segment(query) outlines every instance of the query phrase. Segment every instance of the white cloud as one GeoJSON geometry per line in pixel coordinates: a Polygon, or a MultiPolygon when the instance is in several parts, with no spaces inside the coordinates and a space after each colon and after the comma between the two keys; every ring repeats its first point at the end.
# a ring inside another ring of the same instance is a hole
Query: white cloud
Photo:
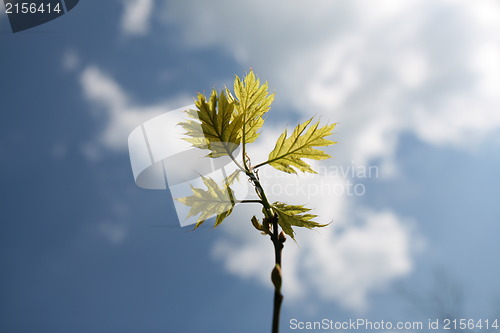
{"type": "MultiPolygon", "coordinates": [[[[109,149],[118,150],[127,150],[127,138],[131,131],[145,121],[173,109],[178,105],[184,105],[188,104],[189,99],[182,97],[182,96],[170,102],[166,102],[148,106],[135,105],[122,87],[109,76],[95,66],[89,66],[80,73],[80,81],[84,94],[88,100],[98,107],[104,116],[106,125],[100,134],[98,139],[98,143],[109,149]]],[[[90,152],[90,156],[96,156],[95,148],[92,145],[84,150],[90,152]]]]}
{"type": "Polygon", "coordinates": [[[338,235],[333,229],[313,235],[309,235],[308,249],[303,259],[305,274],[319,297],[325,299],[336,299],[344,306],[356,309],[364,309],[367,305],[367,297],[370,292],[381,289],[394,279],[406,275],[412,268],[412,251],[410,237],[411,230],[408,223],[402,220],[390,211],[374,212],[368,211],[358,217],[361,221],[360,225],[349,225],[338,235]]]}
{"type": "Polygon", "coordinates": [[[138,36],[147,34],[149,30],[149,23],[153,9],[154,4],[154,0],[124,0],[124,12],[122,18],[121,25],[122,23],[122,29],[126,34],[138,36]]]}
{"type": "Polygon", "coordinates": [[[331,2],[326,0],[300,1],[204,2],[190,0],[181,2],[168,2],[165,8],[167,20],[178,23],[188,45],[195,47],[215,45],[227,48],[244,66],[251,66],[269,81],[278,94],[278,100],[288,102],[287,106],[308,114],[328,114],[331,119],[341,123],[339,130],[346,148],[337,152],[339,160],[354,160],[361,164],[380,157],[386,165],[391,166],[400,133],[410,131],[429,144],[460,147],[467,144],[473,136],[476,141],[500,129],[500,114],[496,111],[500,101],[499,87],[500,75],[500,5],[494,0],[483,1],[479,4],[464,1],[402,1],[386,0],[373,2],[364,0],[331,2]]]}
{"type": "MultiPolygon", "coordinates": [[[[355,162],[362,165],[374,160],[380,160],[386,175],[396,173],[395,154],[401,133],[410,132],[431,145],[450,145],[460,149],[485,138],[491,133],[500,131],[500,93],[500,6],[496,0],[482,1],[480,5],[466,0],[380,1],[353,0],[332,2],[327,0],[297,1],[240,1],[236,2],[187,0],[180,2],[166,2],[164,9],[166,21],[178,24],[187,45],[191,47],[221,47],[227,50],[245,67],[251,67],[275,89],[282,110],[298,110],[304,118],[314,114],[327,116],[330,121],[339,122],[335,139],[341,143],[330,150],[336,158],[336,163],[355,162]]],[[[348,307],[361,308],[366,304],[368,294],[398,277],[408,273],[412,266],[411,252],[415,242],[407,221],[389,210],[377,211],[362,208],[355,199],[345,196],[325,196],[311,204],[321,216],[332,216],[345,229],[337,233],[335,228],[299,234],[300,252],[287,243],[285,273],[290,294],[299,296],[311,288],[321,297],[336,300],[348,307]]],[[[232,273],[268,284],[271,263],[263,264],[264,245],[241,233],[241,223],[228,223],[225,229],[230,235],[216,246],[214,253],[232,273]]],[[[345,183],[347,179],[334,178],[322,180],[331,184],[345,183]]],[[[288,180],[272,179],[283,187],[288,180]]],[[[305,197],[295,196],[296,202],[304,202],[305,197]]]]}
{"type": "MultiPolygon", "coordinates": [[[[284,262],[285,286],[286,296],[299,301],[312,292],[322,298],[337,301],[347,307],[361,309],[366,305],[369,293],[382,287],[410,270],[412,253],[406,222],[390,212],[368,212],[362,215],[355,213],[361,207],[351,208],[355,203],[355,194],[349,194],[349,182],[355,177],[329,172],[328,166],[315,161],[310,162],[317,169],[322,165],[328,167],[322,176],[298,176],[274,172],[272,168],[262,169],[260,173],[262,183],[267,185],[270,201],[281,200],[290,203],[308,204],[319,215],[324,223],[334,221],[334,226],[315,232],[298,232],[297,237],[300,243],[300,249],[291,242],[287,243],[284,262]]],[[[126,139],[131,130],[143,122],[171,109],[165,104],[150,106],[135,106],[119,84],[95,66],[88,66],[79,76],[84,95],[107,117],[107,124],[98,138],[98,144],[115,151],[126,149],[126,139]]],[[[215,258],[222,261],[229,272],[247,278],[253,279],[269,287],[269,273],[272,266],[272,246],[266,237],[260,237],[247,221],[238,221],[243,216],[260,215],[260,209],[255,206],[251,209],[238,207],[224,228],[229,237],[221,239],[215,246],[213,252],[215,258]]],[[[252,163],[256,164],[266,159],[284,125],[268,123],[260,139],[249,147],[252,163]]],[[[126,227],[105,223],[99,231],[116,245],[123,241],[126,235],[126,227]]],[[[85,150],[92,159],[99,155],[93,144],[87,144],[85,150]]]]}
{"type": "MultiPolygon", "coordinates": [[[[358,195],[370,190],[364,187],[363,180],[371,174],[365,169],[351,165],[339,170],[339,166],[312,162],[316,170],[327,170],[321,175],[286,175],[269,167],[260,170],[259,175],[270,201],[280,200],[288,203],[307,204],[318,217],[320,223],[333,222],[331,226],[314,231],[297,229],[297,237],[300,247],[290,241],[286,243],[284,255],[284,290],[289,300],[301,303],[308,297],[318,298],[337,302],[350,309],[359,310],[366,308],[369,294],[386,286],[393,280],[410,272],[412,268],[412,259],[418,249],[417,234],[410,222],[390,211],[372,211],[359,204],[353,187],[357,184],[363,187],[363,191],[358,191],[358,195]]],[[[216,243],[213,254],[217,260],[221,260],[228,271],[243,278],[257,281],[270,288],[269,274],[273,266],[273,249],[268,237],[259,236],[258,232],[251,226],[249,219],[252,215],[261,216],[260,206],[236,207],[234,214],[222,225],[226,235],[216,243]]],[[[279,132],[275,126],[267,124],[260,141],[255,142],[249,154],[253,157],[252,163],[258,164],[272,148],[279,132]]],[[[378,177],[377,172],[372,170],[371,177],[378,177]]]]}
{"type": "MultiPolygon", "coordinates": [[[[291,241],[286,242],[283,256],[284,292],[290,302],[301,303],[309,298],[335,301],[349,309],[363,311],[369,304],[368,297],[371,293],[382,289],[395,279],[408,274],[412,269],[412,259],[419,249],[418,237],[410,222],[397,216],[393,212],[364,210],[358,204],[354,210],[343,196],[332,196],[307,206],[316,206],[314,213],[318,213],[323,222],[329,222],[324,217],[332,217],[334,222],[331,226],[314,231],[297,229],[298,245],[291,241]]],[[[270,274],[273,264],[273,247],[268,237],[260,236],[250,223],[249,218],[253,214],[260,216],[258,208],[240,208],[224,224],[223,229],[228,236],[219,239],[214,248],[213,255],[217,260],[221,260],[228,271],[243,278],[254,280],[271,289],[270,274]]]]}
{"type": "MultiPolygon", "coordinates": [[[[206,1],[187,0],[165,2],[164,11],[167,21],[178,24],[187,45],[194,47],[225,47],[245,68],[250,66],[277,91],[277,102],[286,110],[299,110],[306,117],[313,114],[327,115],[330,121],[340,122],[335,139],[342,142],[332,150],[337,162],[365,164],[379,158],[387,170],[396,170],[395,153],[400,135],[405,132],[415,133],[421,140],[433,145],[465,146],[471,141],[480,141],[489,134],[500,129],[500,93],[500,5],[494,0],[484,0],[480,4],[466,0],[380,1],[350,0],[332,2],[327,0],[295,1],[206,1]]],[[[291,242],[287,243],[284,261],[286,295],[298,299],[311,293],[325,299],[338,301],[347,307],[361,309],[367,304],[368,295],[411,270],[415,234],[408,221],[389,210],[376,211],[361,207],[355,198],[345,195],[325,195],[313,202],[300,193],[289,199],[315,207],[320,217],[334,220],[334,226],[315,232],[307,231],[298,233],[300,249],[291,242]]],[[[123,150],[129,130],[166,109],[161,106],[135,107],[120,86],[96,67],[88,67],[80,77],[86,96],[105,110],[110,122],[101,135],[101,143],[110,148],[123,150]]],[[[269,285],[271,243],[252,229],[248,221],[237,221],[242,216],[250,216],[246,208],[243,214],[235,214],[223,227],[227,235],[216,244],[213,253],[231,273],[269,285]]],[[[129,34],[142,34],[147,31],[151,2],[128,1],[122,26],[129,34]],[[140,6],[142,11],[133,12],[133,6],[140,6]]],[[[282,126],[266,124],[265,136],[251,153],[259,155],[256,160],[263,160],[282,126]]],[[[343,177],[328,177],[321,180],[333,187],[349,180],[343,177]]],[[[271,179],[283,188],[292,180],[284,177],[271,179]]],[[[300,178],[304,184],[314,184],[315,179],[300,178]]]]}

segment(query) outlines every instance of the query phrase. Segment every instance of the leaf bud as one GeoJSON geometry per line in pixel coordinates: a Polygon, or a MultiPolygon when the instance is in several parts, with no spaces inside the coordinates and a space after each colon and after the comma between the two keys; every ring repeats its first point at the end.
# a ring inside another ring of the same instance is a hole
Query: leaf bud
{"type": "Polygon", "coordinates": [[[254,215],[251,220],[252,224],[257,230],[262,231],[263,231],[263,227],[259,222],[258,220],[254,215]]]}
{"type": "Polygon", "coordinates": [[[271,279],[274,286],[279,292],[281,289],[282,282],[281,269],[279,264],[276,264],[271,274],[271,279]]]}
{"type": "Polygon", "coordinates": [[[284,243],[286,241],[286,237],[284,232],[282,231],[281,231],[278,237],[278,240],[282,243],[284,243]]]}

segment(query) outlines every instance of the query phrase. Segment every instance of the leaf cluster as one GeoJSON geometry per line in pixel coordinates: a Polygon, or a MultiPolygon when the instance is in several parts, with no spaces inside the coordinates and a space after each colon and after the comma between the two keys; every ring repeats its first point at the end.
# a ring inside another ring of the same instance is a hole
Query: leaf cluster
{"type": "Polygon", "coordinates": [[[199,214],[195,228],[197,228],[209,218],[216,215],[216,218],[214,227],[217,227],[226,217],[230,215],[235,204],[234,193],[228,184],[222,188],[212,179],[208,177],[202,176],[203,182],[207,188],[206,190],[191,186],[193,195],[177,199],[179,201],[187,206],[191,206],[187,218],[198,215],[199,214]]]}
{"type": "MultiPolygon", "coordinates": [[[[265,121],[264,116],[269,110],[275,95],[269,93],[267,81],[263,85],[251,70],[242,80],[236,75],[232,93],[227,88],[219,93],[213,89],[208,99],[202,94],[198,94],[195,104],[197,109],[187,111],[188,120],[179,124],[185,131],[186,139],[193,147],[210,151],[207,157],[214,158],[229,156],[239,169],[234,173],[224,179],[223,186],[219,186],[212,178],[201,176],[206,189],[192,187],[192,196],[176,199],[190,207],[189,217],[198,215],[195,229],[212,216],[216,216],[214,227],[218,226],[232,211],[236,203],[243,202],[234,198],[234,192],[230,187],[240,173],[244,173],[254,185],[266,216],[277,216],[279,225],[286,234],[294,238],[293,227],[315,228],[326,226],[312,221],[318,216],[308,213],[310,209],[300,205],[290,205],[280,202],[270,204],[259,181],[257,169],[267,164],[282,172],[291,173],[303,172],[316,173],[304,159],[322,160],[331,157],[323,151],[317,148],[331,145],[336,143],[326,138],[332,134],[335,124],[320,126],[319,121],[314,123],[312,118],[296,126],[290,136],[285,129],[278,139],[274,148],[270,153],[267,160],[252,167],[248,164],[249,158],[246,154],[245,145],[254,142],[259,136],[259,132],[265,121]],[[241,145],[243,149],[239,157],[236,153],[241,145]]],[[[269,226],[263,226],[253,217],[252,224],[263,233],[270,234],[269,226]]]]}

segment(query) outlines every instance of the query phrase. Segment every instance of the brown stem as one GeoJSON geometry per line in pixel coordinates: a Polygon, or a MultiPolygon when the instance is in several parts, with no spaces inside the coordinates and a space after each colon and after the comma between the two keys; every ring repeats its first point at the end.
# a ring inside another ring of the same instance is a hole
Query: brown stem
{"type": "MultiPolygon", "coordinates": [[[[283,299],[281,292],[282,279],[281,266],[282,250],[286,239],[283,233],[280,235],[278,220],[278,216],[272,212],[272,208],[257,175],[251,170],[247,169],[248,167],[245,162],[245,169],[242,169],[250,179],[254,185],[255,189],[260,200],[251,200],[251,202],[258,202],[263,205],[264,223],[272,226],[272,232],[269,234],[274,246],[275,254],[275,266],[273,269],[271,276],[275,289],[274,295],[273,310],[272,333],[279,333],[280,312],[283,299]]],[[[242,159],[246,159],[244,155],[242,159]]]]}
{"type": "Polygon", "coordinates": [[[271,275],[273,284],[275,288],[274,295],[273,310],[272,333],[278,333],[279,331],[280,311],[283,300],[283,296],[281,293],[282,278],[281,269],[281,263],[283,244],[285,240],[284,236],[280,237],[279,233],[278,222],[278,217],[275,215],[271,220],[272,228],[272,232],[270,237],[273,243],[275,252],[275,266],[271,275]]]}

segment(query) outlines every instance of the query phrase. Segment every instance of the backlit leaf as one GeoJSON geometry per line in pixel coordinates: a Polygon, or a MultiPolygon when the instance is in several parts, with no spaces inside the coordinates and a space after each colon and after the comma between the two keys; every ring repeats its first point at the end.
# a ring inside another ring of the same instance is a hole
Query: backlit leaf
{"type": "Polygon", "coordinates": [[[234,104],[229,100],[224,91],[219,94],[213,89],[208,102],[203,94],[199,94],[196,103],[197,110],[189,110],[185,113],[192,119],[178,124],[186,131],[185,134],[189,137],[183,138],[197,148],[210,150],[209,156],[214,158],[217,157],[230,155],[239,147],[241,140],[242,123],[243,117],[240,115],[235,115],[234,108],[234,104]]]}
{"type": "Polygon", "coordinates": [[[288,138],[286,129],[277,140],[274,150],[270,153],[267,161],[259,165],[269,164],[275,168],[286,173],[297,173],[296,169],[303,172],[316,173],[309,164],[303,160],[304,158],[320,160],[332,157],[321,150],[314,148],[315,147],[331,145],[337,143],[324,138],[332,134],[335,124],[326,125],[319,128],[319,121],[314,124],[309,126],[312,121],[312,118],[301,124],[297,125],[292,134],[288,138]]]}
{"type": "Polygon", "coordinates": [[[235,204],[234,193],[232,189],[228,186],[221,187],[212,179],[208,177],[202,176],[202,180],[207,188],[206,190],[191,186],[193,194],[190,196],[179,198],[177,200],[187,206],[191,207],[188,214],[187,218],[198,215],[197,221],[195,229],[205,222],[209,218],[215,215],[216,219],[214,227],[217,227],[226,217],[230,215],[235,204]]]}
{"type": "Polygon", "coordinates": [[[225,182],[227,186],[228,186],[232,185],[235,181],[239,180],[239,176],[242,172],[241,170],[237,169],[235,171],[225,178],[225,182]]]}
{"type": "Polygon", "coordinates": [[[269,95],[267,82],[261,85],[259,80],[254,74],[251,70],[242,81],[237,75],[234,84],[234,92],[236,98],[229,94],[229,98],[234,100],[236,114],[243,117],[243,123],[241,137],[244,137],[245,143],[250,143],[255,141],[259,135],[258,131],[262,126],[264,122],[263,115],[269,110],[274,98],[274,94],[269,95]]]}
{"type": "Polygon", "coordinates": [[[310,229],[318,227],[323,227],[328,225],[322,225],[311,220],[318,216],[314,214],[307,214],[311,209],[307,208],[302,205],[288,205],[284,203],[280,202],[275,202],[271,205],[273,210],[278,216],[278,222],[283,231],[293,239],[294,239],[294,232],[292,227],[304,227],[310,229]]]}

